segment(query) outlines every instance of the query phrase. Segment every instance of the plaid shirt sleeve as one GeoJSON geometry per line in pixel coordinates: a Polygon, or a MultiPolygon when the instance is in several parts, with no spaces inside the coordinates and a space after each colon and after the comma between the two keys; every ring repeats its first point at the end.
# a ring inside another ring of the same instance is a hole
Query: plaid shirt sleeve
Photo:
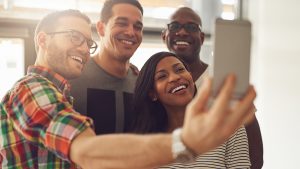
{"type": "Polygon", "coordinates": [[[8,114],[12,120],[16,129],[21,135],[34,144],[45,147],[61,158],[70,161],[69,156],[70,146],[73,139],[84,130],[89,127],[92,127],[92,123],[91,119],[81,115],[74,110],[72,106],[58,89],[49,80],[42,78],[31,78],[30,80],[24,81],[16,88],[12,91],[6,107],[8,114]],[[7,106],[11,104],[11,108],[7,106]]]}

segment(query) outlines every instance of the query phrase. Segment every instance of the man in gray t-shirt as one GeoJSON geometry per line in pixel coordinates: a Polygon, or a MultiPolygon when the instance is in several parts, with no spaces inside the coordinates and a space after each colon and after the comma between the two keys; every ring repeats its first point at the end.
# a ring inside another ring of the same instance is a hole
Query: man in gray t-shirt
{"type": "Polygon", "coordinates": [[[116,0],[112,1],[106,1],[103,6],[101,13],[101,18],[96,26],[100,39],[100,50],[98,54],[90,59],[81,77],[71,82],[72,88],[71,93],[74,98],[74,109],[81,113],[91,117],[94,121],[96,134],[100,134],[118,132],[123,132],[128,124],[130,123],[131,116],[130,111],[132,99],[132,95],[137,76],[130,68],[130,59],[141,43],[142,39],[142,35],[143,25],[142,21],[143,9],[138,1],[127,1],[116,0]]]}
{"type": "Polygon", "coordinates": [[[124,78],[118,78],[109,74],[103,69],[95,63],[94,58],[92,58],[87,64],[86,68],[80,78],[76,79],[72,81],[72,94],[75,99],[74,102],[74,106],[75,110],[81,113],[90,117],[94,120],[95,126],[95,132],[98,134],[104,134],[118,132],[123,132],[126,125],[127,127],[130,122],[131,115],[132,95],[137,76],[129,68],[128,75],[124,78]]]}

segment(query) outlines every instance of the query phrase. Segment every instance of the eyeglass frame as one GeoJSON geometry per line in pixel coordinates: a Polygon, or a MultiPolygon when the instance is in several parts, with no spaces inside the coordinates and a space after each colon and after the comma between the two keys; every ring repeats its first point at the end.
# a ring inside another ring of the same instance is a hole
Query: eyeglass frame
{"type": "Polygon", "coordinates": [[[178,23],[180,22],[174,21],[176,22],[172,22],[168,24],[167,23],[167,28],[170,32],[174,32],[174,33],[179,31],[183,28],[186,32],[190,33],[194,33],[200,31],[198,32],[202,32],[202,28],[201,25],[200,25],[196,23],[190,22],[183,24],[178,23]],[[196,26],[198,29],[194,31],[191,31],[187,29],[187,25],[196,25],[196,26]],[[179,28],[175,30],[170,30],[170,25],[173,25],[171,24],[175,24],[179,25],[179,28]]]}
{"type": "Polygon", "coordinates": [[[71,35],[70,40],[71,41],[73,45],[77,46],[81,46],[84,42],[86,42],[89,49],[89,51],[90,49],[89,54],[94,54],[96,51],[98,47],[97,43],[94,40],[86,38],[82,33],[76,30],[70,29],[64,31],[48,32],[46,33],[50,35],[60,34],[69,33],[71,35]],[[79,39],[83,39],[79,42],[81,43],[77,43],[76,40],[75,42],[73,37],[75,32],[76,33],[82,37],[84,37],[79,39]],[[89,42],[91,42],[91,45],[89,45],[89,42]],[[90,52],[92,49],[93,51],[94,52],[90,52]]]}

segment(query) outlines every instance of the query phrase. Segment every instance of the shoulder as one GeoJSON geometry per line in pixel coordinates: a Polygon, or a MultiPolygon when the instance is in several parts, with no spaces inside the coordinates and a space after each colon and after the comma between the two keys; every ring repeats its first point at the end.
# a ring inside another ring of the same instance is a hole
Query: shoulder
{"type": "Polygon", "coordinates": [[[137,72],[131,69],[129,69],[128,72],[128,76],[126,77],[131,78],[137,78],[139,73],[140,72],[137,72]]]}
{"type": "Polygon", "coordinates": [[[14,86],[12,91],[17,91],[23,88],[31,89],[35,89],[37,87],[46,85],[47,86],[51,84],[51,82],[46,78],[37,74],[33,75],[28,75],[17,81],[14,86]]]}
{"type": "Polygon", "coordinates": [[[206,69],[202,74],[195,82],[196,86],[198,87],[196,88],[200,87],[203,82],[205,78],[209,76],[209,68],[207,67],[206,69]]]}
{"type": "Polygon", "coordinates": [[[40,97],[44,95],[48,95],[52,93],[58,93],[59,90],[58,89],[53,83],[46,78],[40,75],[36,74],[32,75],[28,75],[17,81],[13,88],[11,89],[10,94],[11,97],[19,97],[17,98],[26,97],[32,97],[30,98],[36,97],[40,97]]]}
{"type": "Polygon", "coordinates": [[[247,136],[245,127],[244,126],[240,127],[236,132],[235,135],[238,136],[245,136],[243,135],[247,136]]]}
{"type": "Polygon", "coordinates": [[[131,72],[131,74],[135,75],[133,76],[138,76],[139,72],[139,71],[138,67],[131,63],[130,62],[130,66],[129,69],[130,67],[129,72],[131,72]]]}
{"type": "Polygon", "coordinates": [[[246,130],[244,126],[241,127],[230,137],[228,141],[231,142],[229,141],[238,140],[247,140],[247,135],[246,130]]]}
{"type": "Polygon", "coordinates": [[[239,129],[236,132],[230,139],[227,143],[226,148],[226,159],[227,167],[230,168],[249,168],[251,164],[250,162],[249,153],[248,141],[246,131],[244,126],[239,129]]]}
{"type": "Polygon", "coordinates": [[[38,75],[27,75],[18,81],[13,87],[7,94],[5,97],[5,101],[7,105],[19,105],[19,107],[18,108],[27,106],[28,110],[33,110],[36,105],[40,106],[49,104],[51,102],[57,98],[57,94],[59,94],[59,91],[52,82],[42,76],[38,75]]]}
{"type": "Polygon", "coordinates": [[[248,139],[246,131],[244,126],[242,126],[232,135],[226,143],[227,151],[231,152],[232,151],[245,151],[245,152],[249,150],[248,145],[248,139]]]}

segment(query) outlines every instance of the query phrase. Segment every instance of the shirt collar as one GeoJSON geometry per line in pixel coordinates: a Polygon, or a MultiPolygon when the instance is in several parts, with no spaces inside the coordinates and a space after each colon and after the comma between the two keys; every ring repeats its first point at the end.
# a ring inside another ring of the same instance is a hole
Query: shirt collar
{"type": "Polygon", "coordinates": [[[50,69],[45,67],[39,66],[29,66],[27,72],[28,76],[30,74],[37,74],[42,76],[46,78],[50,81],[61,91],[70,90],[70,85],[66,79],[60,75],[56,73],[50,69]]]}

